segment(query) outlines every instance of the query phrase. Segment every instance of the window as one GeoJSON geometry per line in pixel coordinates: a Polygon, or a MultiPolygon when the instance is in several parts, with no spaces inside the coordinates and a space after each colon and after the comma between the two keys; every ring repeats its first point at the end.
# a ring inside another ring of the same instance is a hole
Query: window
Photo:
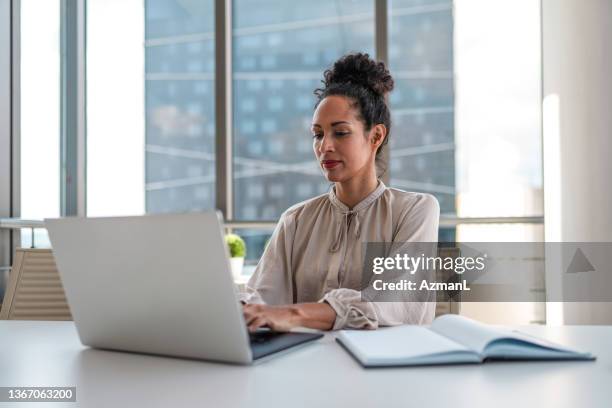
{"type": "Polygon", "coordinates": [[[145,62],[146,126],[146,211],[150,213],[165,212],[177,212],[215,208],[215,165],[214,46],[214,4],[212,0],[189,2],[174,0],[145,0],[145,42],[146,58],[145,62]]]}
{"type": "Polygon", "coordinates": [[[505,1],[438,0],[434,1],[392,0],[389,9],[389,64],[397,84],[391,98],[394,123],[391,138],[391,185],[401,188],[432,193],[439,199],[442,213],[464,217],[518,217],[542,215],[542,185],[540,91],[539,3],[527,0],[505,1]],[[515,29],[520,19],[521,29],[515,29]]]}
{"type": "MultiPolygon", "coordinates": [[[[540,32],[539,1],[437,0],[433,1],[391,0],[389,10],[389,64],[397,85],[391,97],[393,123],[390,154],[390,185],[403,189],[434,194],[439,200],[443,217],[525,217],[542,215],[542,183],[540,97],[540,32]],[[520,31],[515,25],[520,20],[520,31]]],[[[441,227],[439,237],[440,241],[474,242],[543,241],[543,224],[499,223],[495,224],[463,224],[441,227]]],[[[491,304],[463,303],[462,313],[486,321],[520,324],[545,320],[542,303],[527,303],[491,304]]],[[[544,268],[543,261],[537,261],[533,268],[544,268]]]]}
{"type": "Polygon", "coordinates": [[[212,0],[200,2],[187,2],[167,0],[88,0],[88,29],[88,82],[88,215],[115,215],[188,211],[214,208],[215,197],[214,90],[214,9],[212,0]]]}
{"type": "MultiPolygon", "coordinates": [[[[339,56],[352,51],[386,54],[397,85],[390,98],[393,121],[388,172],[391,187],[435,194],[442,208],[441,241],[542,241],[542,181],[540,97],[539,1],[523,0],[388,0],[388,37],[386,49],[375,50],[375,8],[382,3],[371,0],[289,2],[277,0],[234,0],[232,4],[232,71],[223,73],[232,77],[232,136],[221,142],[231,144],[233,173],[232,221],[254,221],[234,228],[247,240],[249,264],[255,264],[279,215],[292,204],[326,192],[330,187],[315,161],[309,129],[315,102],[313,90],[321,85],[322,74],[339,56]],[[477,225],[463,217],[479,217],[477,225]]],[[[216,207],[216,183],[227,183],[229,175],[217,179],[216,159],[217,125],[215,121],[215,45],[215,5],[218,0],[87,0],[86,51],[87,83],[85,108],[87,119],[87,152],[86,165],[87,216],[100,216],[204,210],[216,207]]],[[[75,112],[61,112],[60,27],[68,16],[60,16],[60,0],[21,0],[21,158],[21,214],[25,219],[60,215],[61,188],[60,177],[60,118],[75,112]]],[[[45,237],[35,237],[37,245],[44,245],[45,237]]],[[[24,234],[24,245],[29,244],[29,234],[24,234]]]]}
{"type": "Polygon", "coordinates": [[[374,55],[374,4],[371,0],[290,2],[274,0],[235,0],[233,5],[234,27],[233,31],[234,141],[234,218],[245,220],[276,220],[285,209],[295,203],[327,191],[329,186],[318,167],[312,150],[309,129],[315,102],[313,90],[321,85],[323,71],[339,57],[348,51],[361,50],[374,55]]]}
{"type": "MultiPolygon", "coordinates": [[[[541,216],[543,212],[542,155],[540,105],[541,101],[540,32],[540,2],[530,0],[496,1],[457,0],[455,5],[455,73],[457,77],[455,109],[457,213],[460,217],[514,217],[541,216]],[[520,20],[520,29],[515,25],[520,20]]],[[[462,225],[457,226],[457,241],[470,242],[542,242],[544,238],[543,224],[516,224],[462,225]]],[[[488,303],[486,304],[464,303],[463,313],[483,321],[519,324],[545,321],[545,308],[542,302],[488,303]]],[[[544,261],[532,261],[532,267],[544,276],[544,261]]],[[[534,286],[532,293],[544,293],[544,286],[534,286]]]]}
{"type": "MultiPolygon", "coordinates": [[[[452,0],[425,1],[405,0],[391,0],[389,6],[389,67],[395,81],[395,87],[390,97],[393,124],[390,139],[390,162],[389,169],[391,186],[410,191],[419,191],[433,194],[437,197],[443,214],[456,214],[455,113],[453,39],[454,26],[452,0]]],[[[440,232],[440,240],[452,242],[455,238],[453,229],[445,229],[440,232]]]]}
{"type": "Polygon", "coordinates": [[[60,212],[60,5],[59,0],[21,0],[21,62],[20,82],[21,148],[20,168],[21,186],[21,218],[32,219],[59,216],[60,212]]]}
{"type": "Polygon", "coordinates": [[[461,217],[529,216],[543,214],[541,125],[540,108],[541,99],[540,34],[540,16],[539,3],[530,0],[489,2],[488,1],[456,1],[455,10],[456,75],[460,78],[456,85],[456,113],[457,167],[458,213],[461,217]],[[521,29],[516,29],[516,21],[521,21],[521,29]]]}
{"type": "MultiPolygon", "coordinates": [[[[21,219],[38,219],[48,217],[56,217],[60,215],[60,7],[59,0],[21,0],[20,40],[21,44],[20,75],[20,139],[21,219]]],[[[34,245],[38,247],[49,247],[48,233],[44,229],[22,230],[21,245],[26,248],[34,245]]]]}

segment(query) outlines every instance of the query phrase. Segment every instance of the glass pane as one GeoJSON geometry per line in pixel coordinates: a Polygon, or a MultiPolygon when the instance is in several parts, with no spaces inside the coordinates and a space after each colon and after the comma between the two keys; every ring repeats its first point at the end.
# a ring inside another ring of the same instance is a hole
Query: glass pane
{"type": "Polygon", "coordinates": [[[540,103],[539,3],[528,0],[456,0],[391,0],[390,7],[389,61],[397,85],[391,96],[393,123],[390,166],[391,185],[402,189],[432,193],[440,200],[442,213],[466,217],[542,215],[542,183],[540,103]]]}
{"type": "Polygon", "coordinates": [[[350,51],[360,50],[374,55],[374,2],[367,0],[290,2],[274,0],[234,0],[233,56],[234,114],[234,204],[235,218],[249,220],[276,220],[282,212],[293,204],[325,192],[329,189],[329,184],[316,165],[309,130],[315,101],[313,90],[320,86],[323,72],[340,56],[350,51]]]}
{"type": "Polygon", "coordinates": [[[187,211],[213,208],[215,199],[214,136],[214,1],[192,2],[165,0],[88,0],[88,215],[111,215],[187,211]]]}
{"type": "Polygon", "coordinates": [[[21,245],[22,248],[51,248],[51,244],[49,238],[47,230],[43,228],[24,228],[19,230],[20,231],[21,245]]]}
{"type": "Polygon", "coordinates": [[[456,112],[455,130],[457,139],[457,211],[459,216],[523,216],[543,214],[541,124],[540,2],[529,0],[455,0],[455,34],[456,112]]]}
{"type": "Polygon", "coordinates": [[[89,0],[87,6],[87,210],[88,216],[97,216],[139,214],[144,212],[144,85],[143,76],[144,54],[143,46],[144,34],[144,12],[141,0],[89,0]]]}
{"type": "Polygon", "coordinates": [[[21,155],[20,159],[21,195],[21,218],[34,219],[59,216],[60,210],[60,34],[60,0],[21,0],[21,76],[20,80],[21,102],[20,106],[21,122],[21,155]]]}
{"type": "MultiPolygon", "coordinates": [[[[390,95],[393,122],[390,137],[390,158],[389,169],[391,185],[404,190],[432,193],[439,199],[442,214],[452,214],[456,213],[455,156],[453,50],[453,24],[452,1],[448,0],[441,1],[391,0],[389,10],[389,65],[395,81],[395,88],[390,95]]],[[[444,230],[444,240],[453,240],[453,231],[444,230]]]]}
{"type": "Polygon", "coordinates": [[[247,251],[246,252],[243,275],[250,275],[253,271],[263,253],[268,241],[272,234],[273,229],[233,229],[232,233],[239,235],[245,242],[247,251]]]}

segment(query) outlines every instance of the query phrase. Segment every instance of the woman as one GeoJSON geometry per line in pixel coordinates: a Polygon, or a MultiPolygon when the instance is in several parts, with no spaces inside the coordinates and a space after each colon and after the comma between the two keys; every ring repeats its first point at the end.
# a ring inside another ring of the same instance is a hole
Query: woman
{"type": "Polygon", "coordinates": [[[324,88],[315,90],[318,100],[312,121],[313,150],[325,177],[335,185],[328,193],[294,205],[282,214],[273,234],[241,298],[245,320],[250,331],[264,326],[281,332],[298,326],[325,330],[347,328],[373,329],[385,325],[430,323],[434,316],[435,302],[362,302],[360,289],[363,253],[362,242],[437,242],[439,211],[438,201],[432,195],[408,192],[386,187],[377,177],[376,166],[383,145],[388,143],[391,125],[390,113],[385,97],[394,87],[393,79],[382,62],[375,62],[366,54],[346,54],[324,73],[324,88]]]}

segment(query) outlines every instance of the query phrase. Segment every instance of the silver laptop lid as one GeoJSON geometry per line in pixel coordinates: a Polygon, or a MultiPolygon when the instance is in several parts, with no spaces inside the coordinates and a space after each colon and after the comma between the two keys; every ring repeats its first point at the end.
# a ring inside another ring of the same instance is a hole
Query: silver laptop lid
{"type": "Polygon", "coordinates": [[[202,213],[151,215],[129,217],[49,219],[45,221],[68,302],[82,343],[94,347],[241,363],[250,363],[252,359],[247,332],[230,270],[228,250],[223,239],[221,213],[213,211],[202,213]]]}

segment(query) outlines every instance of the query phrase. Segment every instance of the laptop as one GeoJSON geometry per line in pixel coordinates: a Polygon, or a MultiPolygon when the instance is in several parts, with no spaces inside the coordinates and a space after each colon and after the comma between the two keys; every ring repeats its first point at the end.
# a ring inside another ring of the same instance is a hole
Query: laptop
{"type": "Polygon", "coordinates": [[[81,342],[90,347],[241,364],[248,364],[323,337],[322,333],[296,332],[278,333],[266,330],[251,333],[247,330],[230,269],[229,254],[223,235],[221,214],[217,211],[200,213],[172,214],[100,218],[85,218],[73,217],[45,220],[56,262],[69,305],[81,342]]]}

